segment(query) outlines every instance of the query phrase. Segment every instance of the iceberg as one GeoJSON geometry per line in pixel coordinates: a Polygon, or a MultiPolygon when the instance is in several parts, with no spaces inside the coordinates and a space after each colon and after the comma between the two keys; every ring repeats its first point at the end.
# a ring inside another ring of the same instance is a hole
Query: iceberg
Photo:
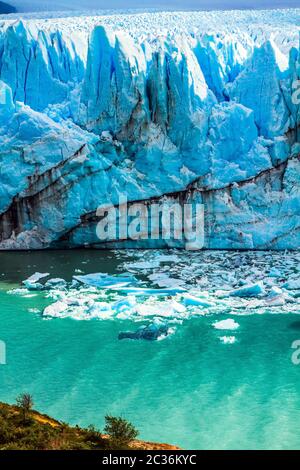
{"type": "MultiPolygon", "coordinates": [[[[266,11],[204,12],[151,12],[135,14],[123,13],[90,16],[80,13],[2,17],[0,23],[0,250],[89,247],[102,248],[152,248],[185,247],[185,240],[152,240],[117,238],[111,234],[104,242],[97,235],[97,207],[118,204],[120,195],[125,195],[129,204],[169,201],[183,205],[188,202],[203,204],[205,209],[204,247],[211,249],[298,249],[300,242],[300,188],[299,35],[300,9],[266,11]]],[[[140,260],[139,269],[148,269],[147,261],[140,260]]]]}
{"type": "Polygon", "coordinates": [[[299,277],[295,279],[290,279],[290,280],[283,284],[283,287],[288,290],[300,290],[300,277],[299,277]]]}
{"type": "Polygon", "coordinates": [[[83,284],[95,287],[101,287],[109,289],[110,288],[116,288],[118,289],[125,286],[131,285],[137,282],[137,280],[134,276],[129,274],[127,275],[120,275],[114,276],[104,273],[93,273],[95,274],[79,275],[73,276],[73,278],[83,284]]]}
{"type": "Polygon", "coordinates": [[[205,308],[211,307],[212,305],[213,304],[204,298],[199,298],[189,294],[184,294],[182,297],[182,301],[185,306],[199,306],[205,308]]]}
{"type": "Polygon", "coordinates": [[[44,316],[57,317],[61,317],[64,312],[68,309],[68,305],[66,302],[60,301],[58,301],[54,303],[45,308],[43,314],[44,316]]]}
{"type": "Polygon", "coordinates": [[[139,340],[141,339],[149,341],[153,341],[158,340],[169,335],[169,328],[167,324],[161,323],[154,323],[144,327],[140,328],[135,332],[123,332],[118,335],[119,340],[126,339],[130,339],[139,340]]]}
{"type": "Polygon", "coordinates": [[[31,276],[27,279],[23,281],[23,283],[28,290],[42,290],[44,289],[44,285],[38,282],[39,280],[44,279],[44,278],[49,276],[49,273],[41,273],[37,272],[31,276]]]}
{"type": "Polygon", "coordinates": [[[178,302],[166,300],[162,302],[161,301],[151,302],[150,303],[144,302],[137,304],[136,308],[136,312],[142,317],[162,317],[170,319],[179,318],[186,318],[187,316],[186,312],[186,308],[178,302]]]}
{"type": "Polygon", "coordinates": [[[23,284],[30,283],[35,283],[44,278],[49,276],[49,273],[41,273],[37,272],[35,273],[27,279],[23,281],[23,284]]]}
{"type": "Polygon", "coordinates": [[[128,287],[116,286],[118,287],[113,287],[112,290],[119,290],[125,293],[129,294],[133,294],[136,296],[162,296],[160,295],[167,296],[174,296],[178,294],[179,293],[185,292],[186,289],[180,287],[155,289],[150,288],[128,287]]]}
{"type": "Polygon", "coordinates": [[[230,292],[229,291],[229,296],[234,297],[256,297],[265,293],[263,283],[259,282],[254,284],[246,285],[241,288],[236,289],[230,292]]]}
{"type": "Polygon", "coordinates": [[[67,284],[65,280],[60,278],[55,278],[48,280],[45,284],[45,289],[59,288],[63,288],[66,287],[67,284]]]}

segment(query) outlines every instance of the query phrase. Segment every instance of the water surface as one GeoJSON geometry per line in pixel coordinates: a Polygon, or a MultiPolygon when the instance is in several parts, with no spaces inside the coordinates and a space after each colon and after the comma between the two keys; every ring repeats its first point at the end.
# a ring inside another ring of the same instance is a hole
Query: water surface
{"type": "MultiPolygon", "coordinates": [[[[300,448],[300,367],[291,362],[293,340],[300,339],[300,319],[294,304],[290,314],[288,305],[279,313],[266,308],[264,313],[246,312],[222,312],[193,315],[176,325],[176,332],[164,340],[155,342],[118,340],[119,331],[137,329],[132,320],[75,320],[71,318],[44,318],[42,310],[54,300],[39,292],[33,292],[26,296],[7,294],[10,290],[19,287],[21,282],[36,271],[51,273],[51,277],[61,277],[70,282],[76,268],[86,272],[121,272],[122,263],[132,260],[131,254],[93,251],[0,253],[0,338],[7,344],[7,365],[0,367],[0,400],[10,402],[22,391],[33,394],[36,408],[60,420],[83,426],[93,424],[102,428],[105,414],[123,415],[137,426],[143,439],[172,443],[188,449],[279,449],[300,448]],[[241,326],[235,331],[229,332],[215,329],[212,323],[232,317],[241,326]],[[235,335],[234,344],[224,344],[219,338],[225,335],[235,335]]],[[[188,266],[185,254],[178,253],[179,258],[188,266]]],[[[225,256],[223,264],[226,268],[229,258],[225,256]]],[[[190,268],[196,255],[191,255],[190,268]]],[[[142,270],[141,277],[150,274],[142,270]]],[[[293,273],[297,268],[288,268],[293,273]]],[[[171,271],[175,264],[170,263],[171,271]]],[[[213,263],[209,269],[214,270],[213,263]]]]}

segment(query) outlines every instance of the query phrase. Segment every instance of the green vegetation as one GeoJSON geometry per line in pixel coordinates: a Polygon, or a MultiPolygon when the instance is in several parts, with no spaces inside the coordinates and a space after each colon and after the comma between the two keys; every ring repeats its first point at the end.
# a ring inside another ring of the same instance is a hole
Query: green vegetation
{"type": "Polygon", "coordinates": [[[115,417],[111,416],[106,416],[105,419],[106,425],[104,429],[105,433],[110,436],[110,444],[111,448],[116,449],[128,449],[130,442],[136,439],[139,433],[130,422],[122,418],[115,417]]]}
{"type": "Polygon", "coordinates": [[[143,448],[140,441],[132,442],[137,437],[138,432],[131,423],[122,418],[118,418],[110,416],[106,416],[106,425],[104,431],[106,435],[101,434],[98,430],[91,426],[85,429],[78,427],[73,427],[55,420],[32,409],[33,405],[33,400],[31,395],[27,394],[22,394],[16,400],[17,406],[0,403],[0,450],[107,450],[131,448],[143,448]]]}
{"type": "Polygon", "coordinates": [[[23,423],[25,423],[29,420],[30,416],[30,412],[32,408],[34,403],[33,402],[32,396],[29,394],[23,394],[16,398],[17,407],[18,406],[19,407],[23,418],[23,423]]]}

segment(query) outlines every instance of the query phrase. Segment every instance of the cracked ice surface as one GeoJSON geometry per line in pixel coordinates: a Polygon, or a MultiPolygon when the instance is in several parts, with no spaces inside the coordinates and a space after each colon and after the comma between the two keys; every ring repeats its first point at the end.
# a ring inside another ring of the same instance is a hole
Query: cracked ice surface
{"type": "MultiPolygon", "coordinates": [[[[205,246],[214,249],[297,249],[300,241],[300,177],[299,102],[293,98],[300,75],[299,32],[300,9],[267,11],[134,13],[102,14],[59,13],[23,15],[21,22],[17,14],[0,18],[0,249],[94,246],[103,247],[96,235],[96,209],[101,204],[118,204],[120,194],[126,194],[129,201],[168,198],[182,203],[192,201],[205,205],[205,246]]],[[[112,242],[111,247],[167,247],[169,242],[112,242]]]]}

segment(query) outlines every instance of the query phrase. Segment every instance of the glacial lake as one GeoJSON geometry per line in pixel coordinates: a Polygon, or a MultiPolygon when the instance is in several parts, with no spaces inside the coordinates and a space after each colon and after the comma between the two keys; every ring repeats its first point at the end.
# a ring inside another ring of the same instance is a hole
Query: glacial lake
{"type": "Polygon", "coordinates": [[[174,444],[187,449],[300,449],[300,366],[292,362],[292,343],[300,338],[300,316],[299,253],[211,252],[190,253],[177,251],[101,251],[79,250],[38,252],[0,253],[0,340],[6,342],[6,365],[0,365],[0,400],[13,403],[18,393],[27,392],[33,395],[36,409],[73,425],[103,427],[105,414],[121,415],[134,423],[139,430],[141,439],[174,444]],[[82,281],[72,282],[73,276],[84,276],[93,272],[112,276],[132,275],[137,279],[132,291],[121,283],[107,287],[86,286],[82,281]],[[170,333],[157,341],[118,339],[119,332],[133,331],[156,322],[167,325],[170,333]],[[37,272],[50,274],[46,279],[61,278],[67,282],[42,290],[25,288],[22,282],[37,272]],[[254,289],[249,299],[232,293],[244,287],[258,284],[263,291],[254,289]],[[145,289],[166,289],[158,296],[153,295],[145,289]],[[200,298],[200,305],[190,305],[191,299],[200,298]]]}

